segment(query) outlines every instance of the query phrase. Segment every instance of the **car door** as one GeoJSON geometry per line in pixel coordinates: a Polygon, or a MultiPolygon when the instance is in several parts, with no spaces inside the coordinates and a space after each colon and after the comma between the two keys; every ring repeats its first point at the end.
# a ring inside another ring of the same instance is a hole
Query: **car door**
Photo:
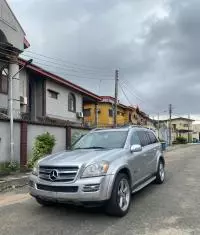
{"type": "Polygon", "coordinates": [[[140,140],[142,147],[142,152],[140,160],[140,172],[139,177],[140,181],[142,181],[146,179],[150,176],[150,162],[151,160],[149,156],[150,156],[151,152],[150,142],[147,134],[146,131],[142,130],[140,131],[138,131],[138,136],[140,140]]]}
{"type": "Polygon", "coordinates": [[[147,144],[148,148],[147,146],[148,149],[146,157],[147,171],[149,175],[153,175],[151,174],[155,173],[153,169],[153,168],[155,165],[154,161],[155,161],[156,150],[155,145],[155,137],[152,131],[148,130],[145,133],[147,137],[148,141],[148,146],[147,144]]]}
{"type": "MultiPolygon", "coordinates": [[[[128,158],[128,163],[130,167],[133,181],[133,186],[137,184],[139,184],[138,183],[140,179],[140,173],[142,166],[142,160],[141,162],[142,154],[143,154],[141,150],[140,152],[130,152],[130,154],[128,158]]],[[[134,131],[131,136],[130,141],[130,146],[135,145],[141,145],[141,144],[140,140],[136,131],[134,131]]]]}
{"type": "Polygon", "coordinates": [[[156,136],[155,135],[152,131],[149,131],[148,133],[149,137],[151,140],[151,156],[150,156],[151,158],[149,163],[150,171],[151,174],[154,174],[156,170],[157,162],[157,157],[158,153],[161,149],[161,146],[156,136]]]}

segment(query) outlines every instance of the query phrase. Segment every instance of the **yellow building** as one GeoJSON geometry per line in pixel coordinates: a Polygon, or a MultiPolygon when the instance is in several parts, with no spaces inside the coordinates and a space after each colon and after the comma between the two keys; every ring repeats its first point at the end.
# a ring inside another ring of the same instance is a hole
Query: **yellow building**
{"type": "MultiPolygon", "coordinates": [[[[113,97],[107,96],[102,96],[102,101],[97,104],[85,103],[84,106],[84,123],[86,126],[95,127],[112,127],[114,123],[113,111],[114,109],[114,103],[115,99],[113,97]]],[[[132,107],[123,105],[123,104],[118,103],[117,110],[117,125],[120,126],[131,124],[141,125],[145,125],[147,124],[148,116],[137,108],[132,107]]]]}

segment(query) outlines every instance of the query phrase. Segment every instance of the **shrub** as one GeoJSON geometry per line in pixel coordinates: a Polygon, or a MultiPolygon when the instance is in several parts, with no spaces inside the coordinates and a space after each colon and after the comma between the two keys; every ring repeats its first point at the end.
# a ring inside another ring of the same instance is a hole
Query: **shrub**
{"type": "Polygon", "coordinates": [[[33,168],[35,164],[39,159],[44,157],[49,154],[51,154],[56,141],[54,136],[47,132],[46,133],[39,135],[36,138],[32,149],[33,151],[32,155],[32,159],[29,161],[28,166],[29,168],[33,168]]]}
{"type": "Polygon", "coordinates": [[[177,137],[175,141],[177,145],[178,144],[186,144],[187,143],[187,139],[184,137],[180,136],[178,137],[177,137]]]}
{"type": "Polygon", "coordinates": [[[17,172],[20,168],[19,163],[14,161],[10,162],[8,162],[0,163],[0,175],[3,174],[1,175],[6,175],[11,173],[12,172],[17,172]]]}

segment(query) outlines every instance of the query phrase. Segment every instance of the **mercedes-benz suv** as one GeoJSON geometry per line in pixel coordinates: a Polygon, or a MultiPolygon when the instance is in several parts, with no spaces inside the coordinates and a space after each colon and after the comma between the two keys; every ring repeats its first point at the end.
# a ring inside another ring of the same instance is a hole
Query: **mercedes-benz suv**
{"type": "Polygon", "coordinates": [[[162,150],[161,145],[153,131],[145,128],[134,126],[110,129],[97,129],[90,132],[81,138],[73,145],[72,149],[48,156],[39,161],[31,174],[29,183],[30,193],[41,205],[49,205],[53,203],[69,203],[87,205],[104,205],[107,213],[118,216],[123,216],[128,212],[131,201],[131,194],[139,190],[154,181],[159,184],[163,183],[165,176],[165,162],[162,150]]]}

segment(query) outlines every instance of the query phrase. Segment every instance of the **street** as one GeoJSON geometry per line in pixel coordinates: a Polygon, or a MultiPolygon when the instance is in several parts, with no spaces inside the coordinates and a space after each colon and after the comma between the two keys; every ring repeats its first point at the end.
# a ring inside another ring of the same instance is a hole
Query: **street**
{"type": "Polygon", "coordinates": [[[152,184],[136,194],[132,198],[132,204],[128,215],[123,218],[110,217],[106,215],[99,209],[87,209],[70,206],[62,206],[45,208],[39,205],[31,198],[27,194],[27,189],[20,190],[19,192],[12,193],[0,194],[0,234],[3,235],[64,235],[71,234],[84,235],[88,234],[107,235],[122,234],[126,235],[141,234],[163,235],[190,234],[200,234],[200,170],[200,145],[194,145],[189,147],[177,149],[166,153],[166,172],[167,174],[165,183],[161,185],[152,184]]]}

